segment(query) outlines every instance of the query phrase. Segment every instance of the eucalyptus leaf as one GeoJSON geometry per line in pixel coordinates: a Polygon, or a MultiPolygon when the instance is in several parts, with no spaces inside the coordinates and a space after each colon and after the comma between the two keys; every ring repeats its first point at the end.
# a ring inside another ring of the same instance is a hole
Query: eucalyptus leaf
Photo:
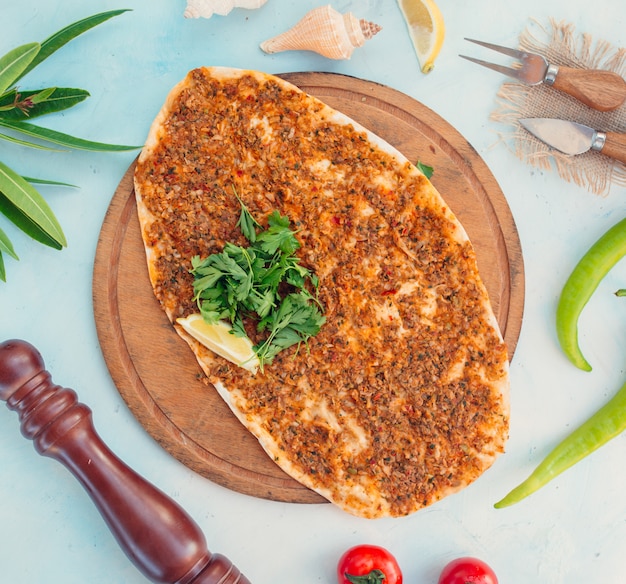
{"type": "Polygon", "coordinates": [[[55,151],[60,151],[59,149],[50,147],[50,146],[35,143],[4,134],[0,132],[0,139],[8,141],[19,145],[28,147],[42,150],[55,151]]]}
{"type": "Polygon", "coordinates": [[[83,89],[71,88],[48,88],[53,90],[44,102],[34,103],[24,111],[13,105],[17,101],[30,100],[32,96],[39,95],[45,90],[21,91],[19,93],[15,90],[6,93],[0,97],[0,118],[10,120],[21,121],[52,113],[54,113],[68,109],[81,102],[90,96],[89,92],[83,89]]]}
{"type": "Polygon", "coordinates": [[[0,94],[4,93],[11,86],[23,75],[23,73],[33,62],[40,50],[40,43],[29,43],[15,48],[10,51],[0,58],[0,94]]]}
{"type": "Polygon", "coordinates": [[[51,55],[67,43],[81,34],[113,17],[128,11],[130,9],[119,9],[100,13],[93,15],[69,25],[60,30],[49,37],[41,43],[41,49],[37,55],[16,80],[24,76],[51,55]]]}
{"type": "Polygon", "coordinates": [[[65,248],[67,242],[64,233],[53,212],[43,198],[33,186],[0,161],[0,190],[15,206],[52,239],[65,248]]]}
{"type": "Polygon", "coordinates": [[[1,251],[0,253],[0,279],[4,282],[6,282],[6,273],[4,264],[4,260],[1,251]]]}
{"type": "Polygon", "coordinates": [[[52,238],[19,209],[0,192],[0,212],[23,232],[34,240],[49,247],[60,250],[64,247],[61,244],[52,238]]]}
{"type": "Polygon", "coordinates": [[[114,145],[86,140],[53,130],[25,122],[11,121],[0,118],[0,126],[6,127],[31,137],[34,137],[60,145],[78,149],[93,151],[125,151],[137,149],[140,146],[114,145]]]}
{"type": "Polygon", "coordinates": [[[19,259],[17,255],[14,250],[13,246],[10,240],[4,231],[0,228],[0,252],[4,252],[9,254],[12,257],[17,260],[19,259]]]}

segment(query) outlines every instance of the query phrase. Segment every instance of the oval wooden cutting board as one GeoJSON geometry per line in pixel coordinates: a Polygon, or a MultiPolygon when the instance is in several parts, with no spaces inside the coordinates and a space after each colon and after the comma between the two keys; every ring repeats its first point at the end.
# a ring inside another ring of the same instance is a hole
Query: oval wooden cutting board
{"type": "MultiPolygon", "coordinates": [[[[175,332],[154,296],[148,279],[145,255],[136,213],[133,185],[134,163],[126,173],[115,192],[101,230],[95,260],[93,287],[95,320],[103,354],[115,384],[129,408],[144,428],[171,454],[194,471],[227,488],[251,495],[286,502],[317,503],[326,501],[289,477],[272,462],[255,439],[236,419],[215,391],[201,381],[202,373],[191,351],[175,332]]],[[[521,327],[524,299],[524,275],[521,248],[513,217],[498,184],[481,158],[458,132],[431,110],[408,96],[385,86],[342,75],[326,73],[289,73],[281,76],[354,119],[396,147],[410,160],[434,167],[433,182],[465,227],[477,252],[479,266],[511,356],[515,348],[521,327]]]]}

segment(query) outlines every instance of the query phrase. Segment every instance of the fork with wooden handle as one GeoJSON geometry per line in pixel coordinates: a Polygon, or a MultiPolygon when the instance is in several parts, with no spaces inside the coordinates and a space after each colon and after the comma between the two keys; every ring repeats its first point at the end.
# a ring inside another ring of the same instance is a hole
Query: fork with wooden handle
{"type": "Polygon", "coordinates": [[[79,480],[90,496],[126,555],[151,582],[162,584],[251,584],[225,556],[208,552],[204,536],[198,525],[170,498],[137,474],[112,453],[97,434],[92,424],[91,409],[79,402],[75,391],[54,385],[39,353],[32,345],[20,340],[11,340],[0,343],[0,399],[6,401],[8,408],[18,413],[22,434],[33,441],[38,454],[58,460],[79,480]]]}
{"type": "Polygon", "coordinates": [[[547,84],[558,90],[567,94],[588,106],[599,111],[611,111],[621,106],[626,100],[626,82],[621,76],[614,72],[606,70],[595,70],[579,69],[551,64],[541,55],[474,39],[466,38],[467,41],[471,42],[519,60],[518,67],[508,67],[463,55],[459,55],[465,59],[514,78],[528,85],[547,84]]]}

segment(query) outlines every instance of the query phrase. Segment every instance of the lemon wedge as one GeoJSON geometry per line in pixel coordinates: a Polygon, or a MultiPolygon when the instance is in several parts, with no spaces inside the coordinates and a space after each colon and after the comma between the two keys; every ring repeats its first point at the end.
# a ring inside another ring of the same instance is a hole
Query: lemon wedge
{"type": "Polygon", "coordinates": [[[433,0],[397,0],[406,23],[423,73],[429,73],[434,67],[434,63],[442,47],[445,35],[445,25],[443,17],[439,8],[433,0]]]}
{"type": "Polygon", "coordinates": [[[255,374],[259,367],[259,360],[253,349],[252,343],[248,337],[239,337],[232,334],[232,328],[230,324],[224,321],[219,321],[214,324],[207,323],[199,313],[194,313],[185,318],[177,318],[177,323],[191,336],[203,345],[215,353],[237,365],[255,374]]]}

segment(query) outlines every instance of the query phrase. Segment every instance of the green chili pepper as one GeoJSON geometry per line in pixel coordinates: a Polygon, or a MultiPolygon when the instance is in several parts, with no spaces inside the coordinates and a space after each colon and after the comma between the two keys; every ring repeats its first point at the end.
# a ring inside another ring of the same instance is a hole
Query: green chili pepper
{"type": "Polygon", "coordinates": [[[621,433],[626,429],[626,382],[611,400],[600,409],[590,418],[568,436],[550,452],[530,476],[495,505],[496,508],[502,508],[518,502],[538,490],[550,481],[563,472],[621,433]]]}
{"type": "Polygon", "coordinates": [[[582,311],[601,281],[611,269],[626,253],[626,217],[610,229],[598,239],[582,258],[576,266],[565,284],[558,303],[556,318],[556,326],[558,338],[561,347],[571,362],[582,370],[591,371],[591,366],[584,357],[578,343],[578,321],[582,311]]]}

